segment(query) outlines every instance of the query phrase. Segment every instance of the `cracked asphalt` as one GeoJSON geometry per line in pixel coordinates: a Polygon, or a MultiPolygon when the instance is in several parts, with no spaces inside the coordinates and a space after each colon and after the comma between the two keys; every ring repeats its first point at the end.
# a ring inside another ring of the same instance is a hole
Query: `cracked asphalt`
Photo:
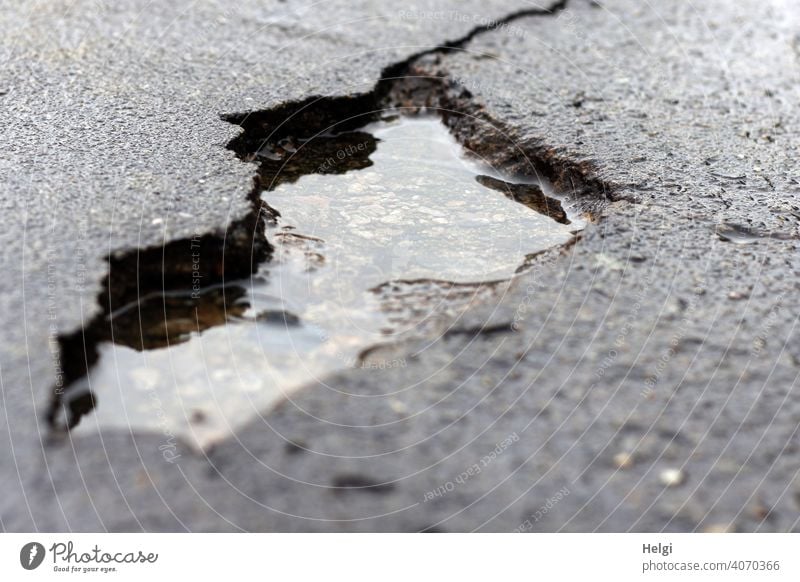
{"type": "Polygon", "coordinates": [[[797,167],[800,60],[796,30],[800,7],[784,0],[702,3],[574,0],[553,16],[528,16],[485,30],[458,50],[423,60],[421,66],[458,83],[523,148],[543,148],[584,168],[608,189],[582,193],[596,218],[577,243],[521,276],[500,302],[474,309],[462,325],[508,332],[449,334],[429,346],[399,345],[386,350],[409,361],[407,368],[351,370],[305,388],[205,455],[183,450],[177,463],[164,462],[161,435],[106,431],[101,438],[49,439],[42,418],[58,362],[51,340],[96,315],[107,255],[215,231],[246,214],[254,169],[224,147],[240,131],[219,115],[266,109],[315,95],[338,96],[370,91],[388,66],[470,34],[473,29],[535,5],[524,2],[405,2],[401,8],[378,2],[239,2],[234,9],[215,2],[177,3],[155,9],[142,2],[29,3],[0,10],[0,146],[0,187],[4,274],[0,284],[0,373],[3,413],[0,417],[0,524],[4,530],[251,531],[800,531],[800,406],[795,395],[800,359],[796,336],[800,174],[797,167]]]}

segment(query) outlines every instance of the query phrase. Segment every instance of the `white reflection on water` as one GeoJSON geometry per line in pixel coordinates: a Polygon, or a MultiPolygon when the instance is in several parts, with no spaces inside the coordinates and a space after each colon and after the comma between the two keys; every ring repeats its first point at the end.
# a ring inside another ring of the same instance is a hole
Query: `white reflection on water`
{"type": "Polygon", "coordinates": [[[244,319],[195,334],[185,343],[142,352],[109,343],[100,346],[101,358],[86,380],[99,399],[97,408],[74,429],[84,433],[102,427],[159,431],[181,437],[200,448],[222,438],[301,387],[332,372],[356,365],[358,354],[370,346],[406,336],[439,334],[468,305],[485,300],[499,288],[479,283],[509,279],[530,253],[568,242],[579,225],[565,226],[476,183],[477,174],[497,175],[467,156],[438,119],[421,117],[378,122],[362,129],[380,139],[369,168],[340,175],[311,174],[262,195],[282,215],[277,224],[268,228],[268,237],[276,247],[274,258],[247,284],[249,309],[244,319]],[[288,325],[274,315],[286,312],[298,317],[301,323],[288,325]],[[258,314],[273,313],[269,322],[258,314]]]}

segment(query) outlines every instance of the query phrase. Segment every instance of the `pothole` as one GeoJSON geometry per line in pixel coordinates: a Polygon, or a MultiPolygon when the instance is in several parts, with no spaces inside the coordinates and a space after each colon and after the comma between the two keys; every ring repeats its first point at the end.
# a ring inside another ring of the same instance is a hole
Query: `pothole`
{"type": "Polygon", "coordinates": [[[266,235],[274,247],[272,258],[249,279],[192,292],[156,293],[111,312],[112,340],[98,344],[99,360],[90,373],[69,390],[69,399],[86,407],[86,400],[100,404],[71,430],[86,433],[103,428],[160,431],[202,448],[224,437],[303,386],[336,371],[357,366],[387,368],[407,365],[405,360],[363,359],[372,346],[421,337],[438,337],[456,323],[465,309],[497,297],[532,254],[569,242],[583,223],[567,202],[556,197],[546,179],[501,174],[462,149],[437,116],[388,115],[361,128],[337,133],[335,125],[314,138],[291,138],[264,143],[250,156],[261,162],[261,196],[268,210],[266,235]]]}
{"type": "MultiPolygon", "coordinates": [[[[597,178],[592,161],[572,159],[567,153],[532,137],[514,138],[514,131],[489,117],[468,90],[438,70],[441,55],[457,50],[491,27],[478,26],[459,39],[414,54],[385,68],[371,91],[346,96],[312,97],[267,110],[223,116],[244,131],[228,145],[245,161],[258,161],[259,170],[251,196],[252,211],[220,231],[153,247],[112,253],[99,302],[102,311],[79,330],[59,337],[64,372],[56,380],[46,417],[55,434],[95,431],[103,427],[162,432],[167,437],[165,458],[177,436],[200,448],[222,438],[311,380],[351,366],[390,367],[406,365],[404,360],[386,360],[406,338],[508,333],[511,325],[457,326],[460,315],[471,306],[495,300],[508,286],[514,275],[573,241],[582,225],[578,210],[562,203],[566,194],[579,201],[585,217],[592,216],[617,189],[597,178]],[[390,110],[410,115],[434,110],[443,124],[431,117],[388,117],[381,113],[390,110]],[[489,155],[485,165],[474,153],[489,155]]],[[[502,23],[529,16],[549,16],[566,7],[562,0],[548,9],[524,9],[507,16],[502,23]]]]}

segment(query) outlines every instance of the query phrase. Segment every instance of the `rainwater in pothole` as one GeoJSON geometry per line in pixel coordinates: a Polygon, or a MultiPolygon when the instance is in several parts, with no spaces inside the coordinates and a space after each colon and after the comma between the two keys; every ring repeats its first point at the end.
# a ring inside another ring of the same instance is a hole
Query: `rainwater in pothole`
{"type": "Polygon", "coordinates": [[[274,211],[266,232],[276,251],[250,280],[204,290],[200,295],[175,293],[148,297],[112,314],[115,342],[101,343],[99,363],[69,393],[77,398],[91,390],[97,405],[73,430],[82,434],[108,428],[164,432],[200,449],[223,438],[308,384],[325,390],[324,377],[351,367],[388,368],[408,365],[405,359],[361,358],[370,347],[417,337],[439,337],[470,306],[496,298],[531,254],[569,242],[583,223],[553,196],[548,183],[500,175],[463,150],[436,116],[403,117],[383,120],[352,132],[266,146],[254,156],[261,164],[264,200],[274,211]]]}

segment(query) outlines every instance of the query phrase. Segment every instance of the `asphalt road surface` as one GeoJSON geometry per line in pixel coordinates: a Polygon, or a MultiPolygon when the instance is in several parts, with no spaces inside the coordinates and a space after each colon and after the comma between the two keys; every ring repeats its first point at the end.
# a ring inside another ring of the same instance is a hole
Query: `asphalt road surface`
{"type": "Polygon", "coordinates": [[[800,6],[784,0],[698,3],[574,0],[548,14],[531,2],[337,2],[174,2],[167,5],[95,1],[8,4],[0,10],[0,214],[4,275],[0,280],[0,468],[0,525],[4,530],[217,531],[800,531],[800,407],[796,392],[800,355],[796,334],[798,303],[800,75],[800,6]],[[467,146],[511,167],[521,158],[536,160],[593,215],[576,244],[545,256],[498,301],[472,310],[456,330],[425,346],[405,344],[386,348],[407,367],[347,370],[311,385],[204,454],[182,447],[177,461],[164,461],[162,434],[110,430],[99,437],[53,438],[43,418],[61,361],[57,339],[75,331],[102,311],[98,299],[111,257],[225,229],[247,214],[255,169],[225,147],[241,130],[221,116],[274,109],[310,98],[367,94],[398,63],[448,82],[447,107],[463,107],[477,116],[472,122],[451,121],[454,133],[467,146]],[[491,144],[498,130],[513,147],[491,144]]]}

